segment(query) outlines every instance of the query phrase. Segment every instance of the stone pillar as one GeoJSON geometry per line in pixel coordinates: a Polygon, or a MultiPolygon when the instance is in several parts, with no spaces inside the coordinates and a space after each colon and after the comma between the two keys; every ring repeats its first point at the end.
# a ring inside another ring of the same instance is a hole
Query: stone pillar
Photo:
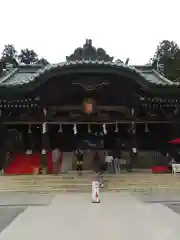
{"type": "Polygon", "coordinates": [[[32,153],[32,144],[33,142],[32,137],[32,133],[31,124],[29,124],[28,131],[27,142],[27,146],[26,153],[27,155],[31,155],[32,153]]]}
{"type": "MultiPolygon", "coordinates": [[[[42,144],[41,151],[40,168],[40,173],[42,173],[46,174],[48,170],[47,168],[48,166],[48,154],[49,142],[47,128],[48,127],[46,122],[45,120],[42,125],[42,144]]],[[[48,111],[44,108],[43,110],[44,118],[46,121],[47,112],[48,111]]]]}

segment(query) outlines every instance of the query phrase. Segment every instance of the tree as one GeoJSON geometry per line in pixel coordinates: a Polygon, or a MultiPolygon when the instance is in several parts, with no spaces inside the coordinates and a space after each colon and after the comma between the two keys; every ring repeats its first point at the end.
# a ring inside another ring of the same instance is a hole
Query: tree
{"type": "Polygon", "coordinates": [[[6,65],[6,63],[11,63],[9,64],[17,65],[17,52],[15,48],[12,44],[8,44],[7,46],[6,44],[2,53],[2,57],[1,60],[3,63],[3,65],[6,65]]]}
{"type": "Polygon", "coordinates": [[[159,70],[159,67],[157,66],[163,66],[163,72],[164,74],[168,79],[175,80],[180,76],[180,49],[178,45],[174,41],[164,40],[157,46],[157,48],[153,58],[152,57],[151,62],[154,68],[158,70],[159,70]]]}
{"type": "Polygon", "coordinates": [[[36,54],[34,50],[26,48],[27,49],[21,49],[21,51],[18,57],[18,58],[21,63],[28,64],[32,64],[37,63],[38,59],[38,55],[36,54]]]}
{"type": "Polygon", "coordinates": [[[38,60],[37,63],[38,64],[44,65],[45,66],[49,64],[49,62],[44,58],[42,58],[38,60]]]}

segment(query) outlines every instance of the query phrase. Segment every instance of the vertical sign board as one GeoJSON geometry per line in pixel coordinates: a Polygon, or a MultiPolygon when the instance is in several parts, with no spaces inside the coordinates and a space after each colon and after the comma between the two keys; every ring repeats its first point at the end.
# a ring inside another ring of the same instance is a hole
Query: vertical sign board
{"type": "Polygon", "coordinates": [[[99,193],[100,193],[99,189],[100,185],[99,181],[92,181],[92,203],[100,203],[100,198],[99,193]]]}

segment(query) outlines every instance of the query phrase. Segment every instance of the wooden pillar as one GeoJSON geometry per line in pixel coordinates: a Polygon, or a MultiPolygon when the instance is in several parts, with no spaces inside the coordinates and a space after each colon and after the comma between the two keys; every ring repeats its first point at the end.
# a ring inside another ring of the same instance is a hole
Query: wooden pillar
{"type": "Polygon", "coordinates": [[[132,107],[131,110],[131,118],[132,116],[131,128],[130,135],[131,133],[130,139],[131,137],[130,150],[130,162],[128,166],[128,171],[132,171],[132,167],[135,165],[137,154],[137,143],[136,128],[136,124],[135,119],[136,121],[136,115],[135,108],[132,107]]]}
{"type": "Polygon", "coordinates": [[[27,146],[26,153],[27,155],[31,155],[32,153],[32,147],[33,143],[32,134],[31,124],[30,123],[28,127],[28,131],[27,135],[28,133],[27,138],[27,146]]]}
{"type": "Polygon", "coordinates": [[[41,154],[40,169],[40,173],[47,173],[48,169],[47,170],[48,164],[48,154],[49,142],[47,128],[48,127],[46,121],[47,111],[44,107],[43,112],[44,120],[45,120],[42,125],[42,143],[41,154]]]}

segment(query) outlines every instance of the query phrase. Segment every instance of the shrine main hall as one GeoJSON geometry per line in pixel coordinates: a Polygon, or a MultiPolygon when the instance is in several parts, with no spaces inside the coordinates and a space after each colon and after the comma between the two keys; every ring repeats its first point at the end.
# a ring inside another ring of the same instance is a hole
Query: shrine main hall
{"type": "Polygon", "coordinates": [[[62,63],[45,65],[20,65],[16,67],[11,66],[5,70],[0,79],[0,141],[1,167],[5,165],[7,169],[20,156],[39,154],[40,158],[40,165],[47,168],[48,162],[48,155],[55,146],[60,148],[64,155],[63,160],[68,162],[66,171],[73,169],[73,159],[69,160],[67,156],[80,146],[87,150],[87,160],[86,169],[91,169],[91,151],[106,151],[118,148],[117,142],[121,141],[127,162],[128,168],[147,168],[158,162],[163,154],[167,151],[167,142],[171,139],[179,136],[180,124],[179,120],[180,114],[180,84],[172,81],[162,75],[150,65],[132,66],[119,60],[115,60],[102,48],[97,48],[92,45],[92,41],[88,39],[83,46],[78,48],[62,63]]]}

